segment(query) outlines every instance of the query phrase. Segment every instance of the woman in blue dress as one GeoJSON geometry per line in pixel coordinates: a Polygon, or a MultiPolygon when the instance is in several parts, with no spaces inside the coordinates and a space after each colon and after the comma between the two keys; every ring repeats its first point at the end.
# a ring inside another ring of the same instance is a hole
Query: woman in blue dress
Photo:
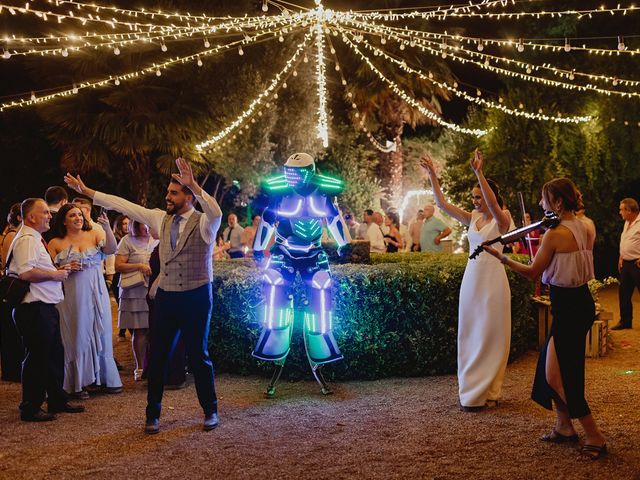
{"type": "Polygon", "coordinates": [[[79,208],[68,203],[59,210],[54,227],[54,237],[48,244],[49,251],[56,265],[72,264],[74,272],[63,282],[65,295],[64,301],[57,305],[60,315],[61,334],[65,352],[65,368],[64,389],[78,398],[87,398],[86,386],[94,384],[108,393],[119,393],[123,388],[113,355],[111,305],[103,273],[102,262],[106,256],[115,253],[116,241],[105,214],[97,220],[103,226],[106,236],[88,224],[79,208]]]}

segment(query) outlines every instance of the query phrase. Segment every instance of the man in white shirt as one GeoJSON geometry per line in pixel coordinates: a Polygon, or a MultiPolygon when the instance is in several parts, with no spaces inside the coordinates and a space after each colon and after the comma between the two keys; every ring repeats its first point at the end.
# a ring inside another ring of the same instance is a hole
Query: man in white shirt
{"type": "Polygon", "coordinates": [[[619,299],[620,315],[620,319],[619,323],[612,327],[612,330],[628,329],[632,328],[632,320],[633,314],[631,301],[633,293],[636,288],[640,291],[640,227],[639,206],[637,201],[632,198],[626,198],[620,201],[619,210],[620,215],[625,222],[621,236],[620,243],[620,253],[618,267],[620,274],[619,299]]]}
{"type": "Polygon", "coordinates": [[[370,252],[379,253],[386,253],[386,246],[384,242],[384,236],[380,227],[374,220],[375,219],[373,211],[369,209],[364,211],[364,223],[367,227],[365,236],[365,240],[370,241],[370,252]]]}
{"type": "Polygon", "coordinates": [[[23,302],[14,309],[14,317],[18,331],[22,338],[26,353],[22,369],[22,401],[20,405],[21,417],[23,421],[37,422],[54,420],[56,412],[78,413],[84,411],[84,407],[68,404],[68,394],[63,390],[64,370],[64,348],[61,340],[59,315],[55,305],[63,300],[62,282],[77,265],[70,263],[59,269],[53,264],[41,234],[50,228],[51,213],[44,199],[31,198],[22,202],[21,209],[23,224],[13,241],[9,252],[8,267],[9,273],[31,283],[23,302]],[[48,414],[40,409],[46,398],[48,405],[48,414]]]}
{"type": "Polygon", "coordinates": [[[225,249],[228,253],[230,258],[241,258],[245,256],[244,250],[245,245],[243,243],[244,237],[243,233],[245,229],[239,225],[237,221],[237,216],[232,213],[228,215],[228,225],[223,232],[223,240],[225,243],[225,249]]]}

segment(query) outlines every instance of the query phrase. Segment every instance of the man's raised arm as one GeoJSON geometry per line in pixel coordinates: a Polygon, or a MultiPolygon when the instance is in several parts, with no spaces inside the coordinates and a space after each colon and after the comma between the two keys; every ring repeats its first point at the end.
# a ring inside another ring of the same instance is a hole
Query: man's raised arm
{"type": "Polygon", "coordinates": [[[68,187],[79,193],[87,196],[93,199],[95,205],[118,211],[141,223],[148,225],[152,231],[160,232],[163,219],[165,214],[162,210],[156,209],[149,209],[141,206],[117,196],[99,192],[86,186],[79,175],[75,176],[68,173],[64,176],[64,180],[68,187]]]}

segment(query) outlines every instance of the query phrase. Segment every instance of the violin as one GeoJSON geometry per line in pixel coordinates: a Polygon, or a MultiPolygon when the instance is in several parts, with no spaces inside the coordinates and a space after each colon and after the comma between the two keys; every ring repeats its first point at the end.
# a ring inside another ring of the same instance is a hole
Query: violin
{"type": "Polygon", "coordinates": [[[485,241],[479,245],[469,257],[469,259],[474,259],[484,250],[483,247],[499,242],[503,245],[513,243],[522,238],[532,231],[544,228],[544,229],[555,228],[560,222],[560,218],[554,213],[547,212],[542,220],[530,224],[513,230],[493,239],[485,241]]]}

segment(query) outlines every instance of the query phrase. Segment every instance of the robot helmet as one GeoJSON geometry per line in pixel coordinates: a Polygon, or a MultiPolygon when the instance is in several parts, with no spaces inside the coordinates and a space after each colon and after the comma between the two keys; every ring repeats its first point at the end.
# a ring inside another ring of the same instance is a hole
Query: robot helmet
{"type": "Polygon", "coordinates": [[[295,153],[288,158],[284,166],[287,167],[299,168],[310,167],[310,166],[315,168],[315,164],[314,160],[312,156],[306,153],[295,153]]]}

